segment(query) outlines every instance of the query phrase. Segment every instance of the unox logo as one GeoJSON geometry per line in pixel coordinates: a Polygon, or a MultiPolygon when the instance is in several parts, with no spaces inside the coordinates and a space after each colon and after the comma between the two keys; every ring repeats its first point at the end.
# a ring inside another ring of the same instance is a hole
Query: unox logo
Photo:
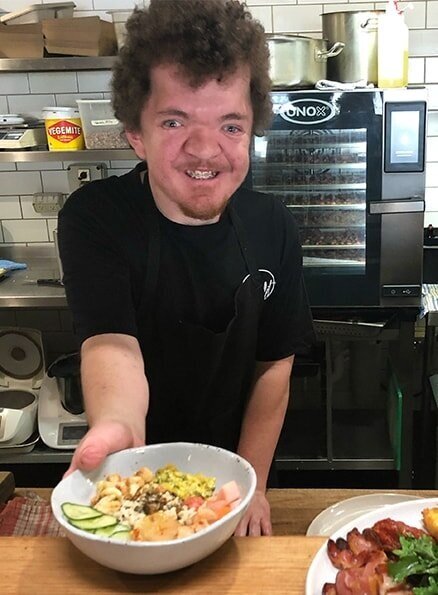
{"type": "Polygon", "coordinates": [[[53,138],[60,142],[64,143],[68,143],[82,135],[82,128],[73,122],[61,120],[52,125],[48,129],[48,134],[53,138]]]}
{"type": "Polygon", "coordinates": [[[311,99],[298,99],[280,105],[277,112],[282,118],[289,122],[304,125],[310,125],[327,121],[338,115],[338,109],[332,104],[323,100],[317,99],[311,99]]]}

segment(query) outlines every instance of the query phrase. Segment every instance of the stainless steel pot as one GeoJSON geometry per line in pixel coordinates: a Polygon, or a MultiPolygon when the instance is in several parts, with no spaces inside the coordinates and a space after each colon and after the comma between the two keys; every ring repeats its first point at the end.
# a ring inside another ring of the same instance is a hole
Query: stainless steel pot
{"type": "Polygon", "coordinates": [[[327,40],[293,35],[267,35],[267,41],[270,53],[270,75],[273,88],[295,87],[306,88],[313,87],[318,80],[327,79],[327,59],[338,55],[343,49],[344,43],[335,43],[329,50],[327,40]]]}
{"type": "Polygon", "coordinates": [[[327,65],[327,79],[342,82],[356,82],[363,79],[368,83],[378,84],[377,67],[377,37],[378,17],[385,11],[353,11],[349,12],[322,13],[323,37],[329,41],[342,41],[345,45],[344,51],[327,65]]]}

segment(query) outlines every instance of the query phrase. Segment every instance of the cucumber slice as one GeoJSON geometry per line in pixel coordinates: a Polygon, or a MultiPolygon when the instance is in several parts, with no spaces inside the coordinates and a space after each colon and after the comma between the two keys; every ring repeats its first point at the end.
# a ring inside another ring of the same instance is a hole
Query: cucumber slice
{"type": "Polygon", "coordinates": [[[62,503],[61,507],[64,514],[69,520],[78,520],[89,519],[99,517],[103,515],[100,511],[90,506],[82,505],[67,502],[63,504],[62,503]]]}
{"type": "Polygon", "coordinates": [[[97,535],[106,536],[111,536],[115,533],[119,532],[130,531],[130,527],[121,523],[117,523],[119,524],[98,528],[93,532],[97,535]]]}
{"type": "Polygon", "coordinates": [[[118,524],[118,520],[114,516],[103,514],[98,517],[79,520],[70,520],[69,522],[74,526],[80,529],[89,530],[93,530],[100,529],[106,527],[114,526],[118,524]]]}
{"type": "Polygon", "coordinates": [[[111,535],[111,539],[114,539],[122,541],[127,541],[131,540],[131,532],[129,529],[128,531],[124,530],[125,531],[118,531],[111,535]]]}

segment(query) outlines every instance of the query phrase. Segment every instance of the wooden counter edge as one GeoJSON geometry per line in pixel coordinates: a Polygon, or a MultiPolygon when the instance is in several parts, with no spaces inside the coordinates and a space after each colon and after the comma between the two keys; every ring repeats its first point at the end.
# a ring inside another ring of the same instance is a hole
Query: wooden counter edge
{"type": "MultiPolygon", "coordinates": [[[[313,519],[323,510],[338,502],[357,496],[381,493],[388,493],[407,494],[423,498],[438,497],[438,490],[415,490],[393,489],[382,490],[368,489],[324,488],[285,488],[268,490],[267,497],[271,507],[271,517],[274,535],[304,535],[313,519]]],[[[49,501],[52,488],[17,488],[14,495],[25,496],[31,492],[49,501]]]]}

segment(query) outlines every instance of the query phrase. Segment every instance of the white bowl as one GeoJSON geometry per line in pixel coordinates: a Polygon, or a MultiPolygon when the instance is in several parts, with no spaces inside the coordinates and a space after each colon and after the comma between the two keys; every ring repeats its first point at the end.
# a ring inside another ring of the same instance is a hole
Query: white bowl
{"type": "Polygon", "coordinates": [[[210,555],[232,536],[238,524],[248,507],[255,491],[256,483],[256,474],[251,465],[241,457],[229,451],[214,446],[180,442],[182,443],[166,443],[125,450],[109,455],[98,469],[88,473],[77,470],[61,481],[52,492],[51,503],[55,518],[65,531],[68,538],[82,552],[104,566],[124,572],[139,574],[157,574],[176,570],[192,564],[210,555]],[[135,541],[129,542],[119,542],[110,538],[95,535],[76,528],[69,523],[62,513],[61,505],[66,502],[89,505],[90,501],[96,490],[96,483],[109,473],[119,473],[124,478],[136,472],[141,466],[146,466],[155,471],[166,464],[175,464],[182,472],[199,473],[216,478],[216,490],[230,480],[235,480],[239,487],[242,499],[241,503],[229,513],[219,520],[201,531],[188,537],[170,541],[154,542],[135,541]]]}

